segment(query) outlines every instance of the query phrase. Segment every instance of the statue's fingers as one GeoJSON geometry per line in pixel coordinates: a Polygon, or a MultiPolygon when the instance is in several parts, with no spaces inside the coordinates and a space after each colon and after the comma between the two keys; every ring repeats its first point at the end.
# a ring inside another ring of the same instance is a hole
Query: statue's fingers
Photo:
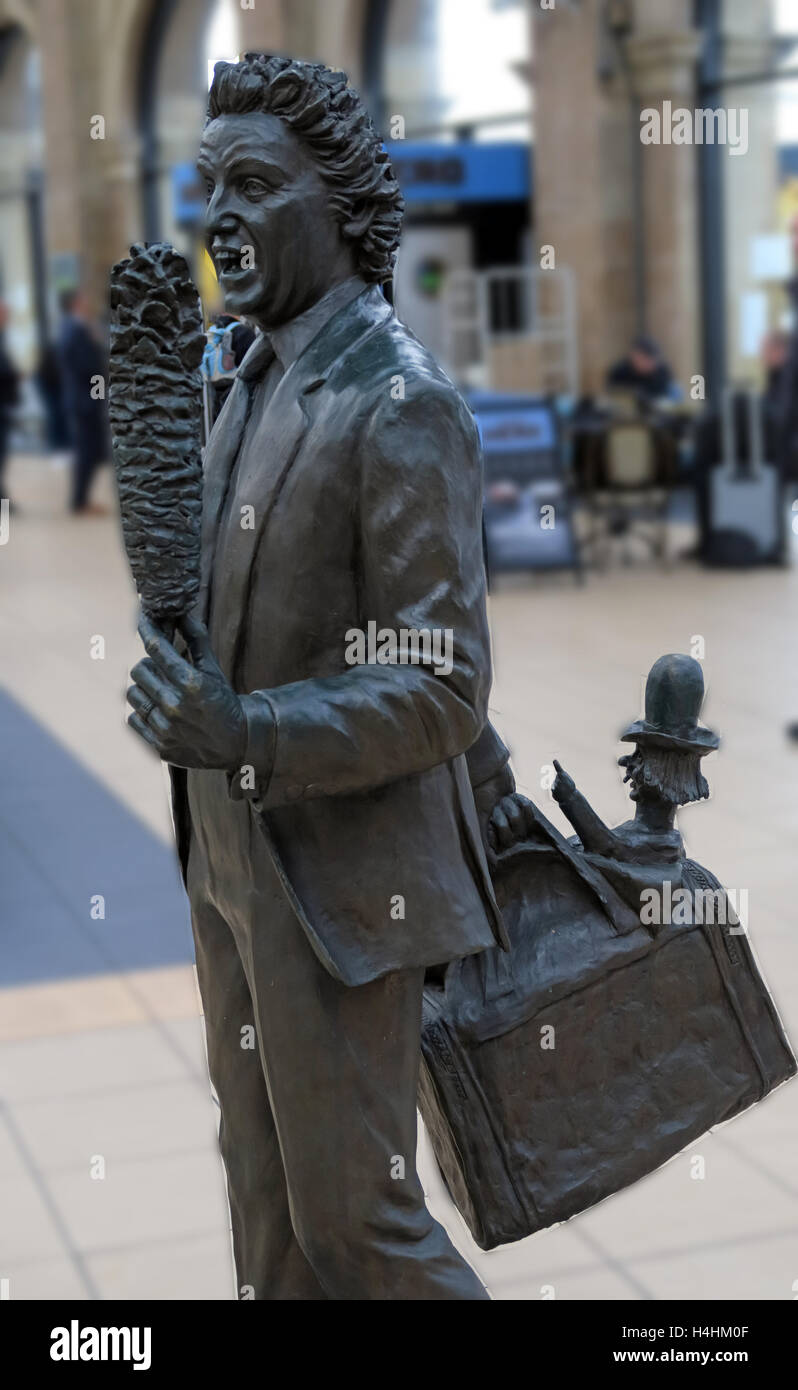
{"type": "Polygon", "coordinates": [[[196,678],[193,666],[179,655],[171,643],[150,619],[143,614],[137,629],[149,656],[162,674],[179,687],[193,683],[196,678]]]}
{"type": "Polygon", "coordinates": [[[196,618],[190,616],[186,616],[180,620],[179,629],[185,640],[193,662],[195,666],[215,672],[219,670],[217,662],[211,647],[210,639],[206,626],[196,618]]]}
{"type": "Polygon", "coordinates": [[[145,693],[137,684],[133,684],[127,689],[126,696],[127,701],[135,711],[143,716],[153,708],[153,702],[150,696],[145,693]]]}
{"type": "Polygon", "coordinates": [[[145,657],[136,663],[132,668],[130,674],[132,681],[140,685],[141,674],[156,672],[156,668],[151,660],[145,657]]]}
{"type": "Polygon", "coordinates": [[[513,840],[512,832],[507,818],[502,809],[501,803],[493,809],[490,823],[493,829],[499,846],[503,848],[509,846],[513,840]]]}
{"type": "Polygon", "coordinates": [[[130,697],[132,690],[137,689],[143,691],[150,701],[167,713],[173,712],[179,705],[180,695],[177,689],[159,673],[155,667],[141,661],[130,673],[134,683],[128,693],[129,703],[134,703],[130,697]]]}
{"type": "Polygon", "coordinates": [[[170,722],[153,703],[149,696],[136,685],[132,685],[128,692],[128,703],[138,715],[143,724],[156,736],[159,747],[171,732],[170,722]]]}
{"type": "Polygon", "coordinates": [[[522,806],[514,796],[506,796],[501,803],[501,807],[506,817],[514,840],[519,840],[525,838],[526,830],[526,822],[522,806]]]}
{"type": "Polygon", "coordinates": [[[133,712],[128,716],[127,723],[141,738],[158,752],[160,752],[157,739],[152,729],[141,719],[137,713],[133,712]]]}
{"type": "Polygon", "coordinates": [[[161,749],[172,733],[171,725],[167,717],[162,714],[157,708],[154,708],[148,717],[146,722],[155,734],[161,749]]]}

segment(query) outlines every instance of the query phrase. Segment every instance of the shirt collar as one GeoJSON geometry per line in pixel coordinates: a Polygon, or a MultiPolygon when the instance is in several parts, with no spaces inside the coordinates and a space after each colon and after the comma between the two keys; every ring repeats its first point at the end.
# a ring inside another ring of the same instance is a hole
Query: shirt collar
{"type": "Polygon", "coordinates": [[[244,358],[238,373],[244,380],[251,381],[262,375],[275,355],[285,372],[296,361],[335,313],[368,288],[366,283],[360,276],[354,275],[334,286],[311,307],[270,333],[260,333],[244,358]]]}

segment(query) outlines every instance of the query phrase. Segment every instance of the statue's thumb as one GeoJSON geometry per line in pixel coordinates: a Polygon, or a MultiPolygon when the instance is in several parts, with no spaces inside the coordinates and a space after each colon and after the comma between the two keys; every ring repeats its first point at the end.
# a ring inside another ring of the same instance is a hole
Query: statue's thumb
{"type": "Polygon", "coordinates": [[[180,628],[185,638],[194,664],[201,669],[217,669],[217,664],[211,648],[209,635],[207,630],[203,624],[193,617],[185,616],[180,621],[180,628]]]}

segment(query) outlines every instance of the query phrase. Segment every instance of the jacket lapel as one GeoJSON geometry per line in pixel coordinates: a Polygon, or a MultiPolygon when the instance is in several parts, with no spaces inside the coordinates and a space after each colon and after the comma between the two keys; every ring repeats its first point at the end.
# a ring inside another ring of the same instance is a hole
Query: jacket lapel
{"type": "Polygon", "coordinates": [[[237,377],[210,436],[204,461],[201,538],[201,574],[200,593],[197,608],[201,621],[207,624],[211,574],[218,522],[231,472],[241,444],[250,406],[250,389],[245,381],[237,377]]]}
{"type": "MultiPolygon", "coordinates": [[[[229,617],[218,640],[217,659],[230,680],[234,678],[248,604],[251,570],[267,523],[298,454],[311,417],[314,393],[323,385],[330,372],[362,338],[385,322],[393,313],[379,289],[372,287],[338,311],[293,363],[278,384],[261,419],[250,424],[250,431],[255,431],[245,464],[245,470],[236,481],[236,490],[241,499],[255,508],[255,529],[248,551],[248,560],[225,578],[224,611],[229,617]]],[[[210,539],[211,554],[224,488],[213,521],[213,534],[210,539]]],[[[242,434],[247,416],[241,426],[242,434]]]]}
{"type": "Polygon", "coordinates": [[[261,420],[254,425],[255,433],[252,443],[247,445],[246,468],[236,479],[236,497],[254,508],[255,528],[249,535],[246,561],[230,567],[224,578],[224,596],[218,595],[227,619],[216,637],[216,657],[229,680],[234,681],[239,641],[247,608],[251,571],[266,522],[300,447],[307,425],[304,399],[292,389],[290,378],[293,366],[279,382],[261,420]]]}

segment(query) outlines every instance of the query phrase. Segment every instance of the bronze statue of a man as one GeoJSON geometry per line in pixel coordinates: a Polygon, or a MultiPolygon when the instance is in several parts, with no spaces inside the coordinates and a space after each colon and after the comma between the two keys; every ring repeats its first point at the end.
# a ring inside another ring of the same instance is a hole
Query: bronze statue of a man
{"type": "Polygon", "coordinates": [[[477,434],[466,405],[422,345],[399,323],[380,286],[392,277],[403,202],[380,139],[343,73],[283,58],[251,55],[216,68],[198,164],[207,185],[207,243],[230,309],[260,329],[211,436],[205,460],[201,600],[196,614],[182,625],[182,653],[147,619],[140,627],[148,655],[133,671],[131,726],[171,765],[179,851],[191,907],[212,1081],[218,1093],[239,1286],[258,1299],[483,1299],[488,1294],[426,1208],[416,1169],[416,1093],[424,970],[506,940],[483,849],[492,806],[514,789],[505,750],[486,721],[490,668],[480,531],[481,473],[477,434]],[[353,634],[377,632],[377,655],[352,665],[353,634]],[[407,646],[426,634],[440,637],[445,663],[407,646]]]}

